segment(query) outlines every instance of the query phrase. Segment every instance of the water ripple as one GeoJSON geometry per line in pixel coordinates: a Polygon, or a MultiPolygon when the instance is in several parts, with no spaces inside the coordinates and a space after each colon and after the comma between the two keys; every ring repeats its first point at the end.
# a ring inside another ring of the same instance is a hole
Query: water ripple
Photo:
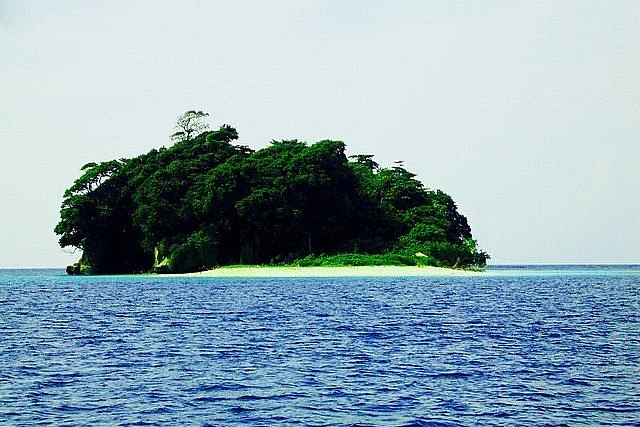
{"type": "Polygon", "coordinates": [[[0,276],[0,425],[115,425],[119,426],[210,425],[420,426],[497,425],[640,425],[640,276],[636,270],[563,270],[533,273],[528,270],[484,277],[383,279],[379,278],[278,280],[179,279],[130,277],[67,277],[56,271],[4,272],[0,276]]]}

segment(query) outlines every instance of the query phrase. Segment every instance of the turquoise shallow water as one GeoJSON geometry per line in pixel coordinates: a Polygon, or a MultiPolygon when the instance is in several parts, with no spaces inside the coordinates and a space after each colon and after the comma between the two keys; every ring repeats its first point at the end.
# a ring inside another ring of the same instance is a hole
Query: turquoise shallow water
{"type": "Polygon", "coordinates": [[[494,266],[483,277],[393,278],[243,279],[135,277],[67,277],[62,270],[2,270],[0,276],[0,425],[186,425],[445,426],[468,425],[640,425],[640,268],[633,266],[494,266]]]}

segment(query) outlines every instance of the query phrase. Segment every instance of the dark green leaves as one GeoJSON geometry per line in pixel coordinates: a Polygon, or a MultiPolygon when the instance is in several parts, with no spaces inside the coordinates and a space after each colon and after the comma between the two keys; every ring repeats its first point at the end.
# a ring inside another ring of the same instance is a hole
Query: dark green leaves
{"type": "Polygon", "coordinates": [[[465,217],[459,214],[452,198],[442,192],[429,190],[398,162],[392,168],[381,168],[371,154],[346,157],[344,142],[325,140],[310,145],[296,140],[274,141],[267,147],[255,152],[246,146],[232,144],[238,137],[237,130],[227,125],[208,133],[202,120],[207,114],[200,111],[189,111],[179,119],[175,145],[167,149],[153,150],[139,157],[84,165],[81,176],[64,195],[60,221],[55,229],[61,245],[81,248],[84,252],[80,267],[94,273],[129,273],[153,270],[183,272],[239,263],[284,263],[302,259],[315,262],[361,263],[366,262],[422,263],[461,267],[483,266],[489,255],[478,250],[465,217]]]}

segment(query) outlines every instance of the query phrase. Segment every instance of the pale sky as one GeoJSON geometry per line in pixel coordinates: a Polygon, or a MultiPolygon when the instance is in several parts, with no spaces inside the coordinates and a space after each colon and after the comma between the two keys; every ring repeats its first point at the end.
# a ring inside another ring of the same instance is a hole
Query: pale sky
{"type": "Polygon", "coordinates": [[[480,246],[492,255],[491,263],[640,263],[640,1],[439,1],[357,0],[305,1],[62,1],[0,0],[0,267],[63,267],[81,256],[60,250],[53,229],[58,220],[63,191],[72,185],[84,163],[134,156],[168,144],[176,117],[188,109],[209,111],[214,129],[226,122],[239,130],[241,144],[261,149],[272,139],[297,139],[312,142],[329,138],[345,141],[349,154],[374,154],[377,161],[387,167],[399,159],[428,186],[450,193],[467,219],[480,246]]]}

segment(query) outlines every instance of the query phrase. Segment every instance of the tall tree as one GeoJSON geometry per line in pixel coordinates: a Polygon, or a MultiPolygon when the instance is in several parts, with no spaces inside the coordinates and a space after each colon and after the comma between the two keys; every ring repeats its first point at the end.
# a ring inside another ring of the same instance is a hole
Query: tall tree
{"type": "Polygon", "coordinates": [[[208,124],[203,121],[205,117],[209,116],[208,112],[190,110],[178,117],[175,128],[177,131],[171,135],[171,141],[187,141],[209,128],[208,124]]]}

